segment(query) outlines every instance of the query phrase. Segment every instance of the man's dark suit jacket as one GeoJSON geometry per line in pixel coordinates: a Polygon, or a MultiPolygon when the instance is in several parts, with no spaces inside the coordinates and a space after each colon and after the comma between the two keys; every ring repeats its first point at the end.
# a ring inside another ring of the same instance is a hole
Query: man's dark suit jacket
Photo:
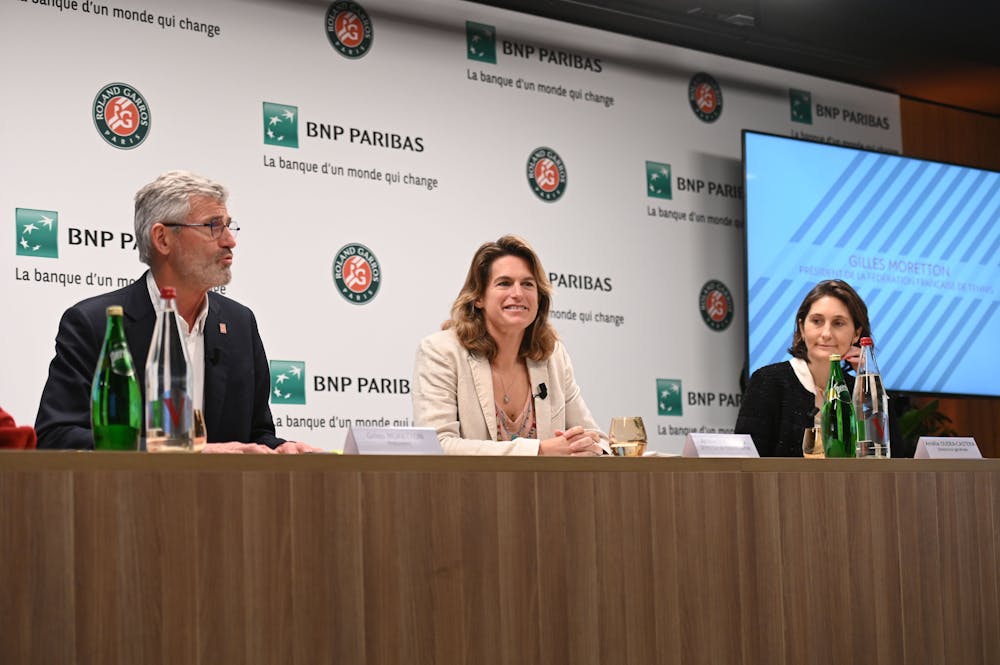
{"type": "MultiPolygon", "coordinates": [[[[42,395],[35,425],[38,436],[38,448],[92,449],[94,445],[91,427],[91,387],[106,328],[106,308],[111,305],[123,305],[127,342],[135,364],[144,401],[145,397],[144,369],[156,317],[144,275],[138,281],[120,290],[87,299],[69,308],[62,317],[56,341],[56,351],[42,395]]],[[[276,437],[269,403],[270,381],[268,364],[254,315],[250,309],[226,297],[210,292],[208,312],[204,330],[205,363],[203,400],[208,442],[255,442],[274,448],[285,440],[276,437]]]]}

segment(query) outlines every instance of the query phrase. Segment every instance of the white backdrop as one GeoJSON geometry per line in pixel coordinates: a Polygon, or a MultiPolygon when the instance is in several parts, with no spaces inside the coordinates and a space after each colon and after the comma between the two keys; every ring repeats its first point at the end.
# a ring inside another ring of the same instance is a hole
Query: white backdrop
{"type": "Polygon", "coordinates": [[[280,395],[272,405],[279,435],[339,449],[349,420],[410,424],[409,387],[416,343],[444,321],[477,245],[506,233],[522,234],[535,246],[556,283],[557,328],[570,350],[585,397],[602,425],[616,415],[643,415],[653,449],[677,453],[687,430],[724,431],[735,424],[744,356],[741,137],[742,128],[901,150],[897,96],[674,47],[453,0],[371,1],[361,3],[172,0],[110,3],[3,0],[0,4],[0,79],[8,111],[0,129],[2,140],[0,208],[8,222],[8,249],[0,252],[0,291],[6,315],[1,403],[21,423],[33,422],[61,312],[69,305],[143,272],[131,243],[133,192],[165,170],[185,167],[221,181],[231,189],[229,211],[241,226],[229,295],[255,309],[280,395]],[[95,122],[94,98],[111,82],[140,91],[148,119],[142,142],[126,150],[106,142],[95,122]],[[338,249],[358,245],[368,248],[378,263],[378,291],[363,303],[343,298],[333,275],[338,249]],[[530,154],[542,146],[556,151],[566,168],[562,197],[546,202],[534,194],[526,176],[530,154]],[[720,282],[732,297],[711,327],[698,306],[702,289],[711,281],[720,282]],[[689,85],[699,72],[713,78],[722,107],[706,102],[700,119],[689,100],[689,85]],[[51,242],[23,247],[25,221],[43,216],[56,220],[51,242]],[[348,21],[341,44],[366,51],[361,58],[342,55],[326,32],[327,14],[348,21]],[[401,176],[392,184],[349,176],[348,168],[401,176]],[[669,166],[669,187],[647,177],[647,161],[669,166]],[[349,17],[368,18],[368,34],[355,45],[349,17]],[[377,146],[376,131],[423,150],[377,146]],[[342,175],[282,168],[282,161],[317,165],[342,175]],[[434,189],[401,181],[407,175],[438,180],[434,189]],[[297,149],[285,114],[288,110],[298,123],[297,149]]]}

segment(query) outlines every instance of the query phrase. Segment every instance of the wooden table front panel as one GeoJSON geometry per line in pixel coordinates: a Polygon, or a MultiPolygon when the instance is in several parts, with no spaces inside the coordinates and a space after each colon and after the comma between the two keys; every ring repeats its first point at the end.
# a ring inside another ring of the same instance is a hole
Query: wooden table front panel
{"type": "Polygon", "coordinates": [[[261,460],[78,454],[14,453],[0,455],[0,555],[0,663],[386,663],[602,663],[999,663],[1000,650],[1000,463],[868,462],[657,460],[526,460],[303,457],[261,460]]]}

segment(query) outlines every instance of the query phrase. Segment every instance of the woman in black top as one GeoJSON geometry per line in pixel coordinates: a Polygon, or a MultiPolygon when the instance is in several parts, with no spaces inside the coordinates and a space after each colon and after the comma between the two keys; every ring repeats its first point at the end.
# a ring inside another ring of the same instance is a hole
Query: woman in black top
{"type": "MultiPolygon", "coordinates": [[[[792,345],[787,351],[793,356],[791,360],[762,367],[753,373],[745,391],[734,432],[750,434],[761,457],[801,457],[804,429],[815,427],[829,375],[829,356],[836,353],[856,368],[860,349],[855,345],[861,337],[872,335],[866,305],[850,285],[840,280],[828,280],[818,283],[806,296],[797,311],[792,345]]],[[[849,390],[853,391],[854,376],[845,375],[849,390]]]]}

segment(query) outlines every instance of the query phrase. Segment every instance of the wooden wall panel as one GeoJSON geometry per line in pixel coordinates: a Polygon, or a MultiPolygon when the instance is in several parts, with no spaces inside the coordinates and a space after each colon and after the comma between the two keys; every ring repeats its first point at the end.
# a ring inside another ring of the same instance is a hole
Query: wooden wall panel
{"type": "Polygon", "coordinates": [[[962,164],[985,169],[1000,170],[1000,118],[905,98],[900,98],[901,127],[904,153],[909,156],[962,164]]]}
{"type": "Polygon", "coordinates": [[[251,598],[252,588],[247,584],[248,576],[244,533],[243,476],[224,473],[210,472],[196,475],[197,508],[191,516],[196,525],[198,541],[190,543],[198,572],[199,601],[195,609],[199,632],[198,651],[200,662],[247,662],[250,658],[245,640],[247,625],[245,610],[251,598]]]}
{"type": "MultiPolygon", "coordinates": [[[[687,573],[685,566],[690,551],[687,544],[678,540],[678,512],[673,509],[676,504],[678,475],[670,474],[650,474],[650,530],[652,559],[649,564],[652,569],[652,575],[647,586],[640,587],[651,592],[654,606],[653,625],[662,628],[655,631],[655,642],[648,647],[655,650],[660,662],[677,663],[682,662],[682,642],[679,630],[665,628],[681,626],[683,620],[680,581],[687,573]]],[[[633,482],[629,475],[623,475],[619,480],[623,487],[633,482]]],[[[638,623],[635,630],[648,630],[648,624],[638,623]]],[[[629,531],[626,537],[637,538],[642,534],[629,531]]],[[[636,566],[638,562],[623,562],[619,565],[636,566]]],[[[625,645],[619,648],[632,650],[637,647],[625,645]]],[[[608,536],[604,541],[613,542],[615,538],[608,536]]],[[[634,662],[622,659],[616,662],[634,662]]],[[[637,621],[642,617],[633,616],[637,621]]]]}
{"type": "Polygon", "coordinates": [[[73,662],[77,649],[76,613],[74,575],[74,500],[72,476],[64,472],[4,473],[0,467],[0,602],[0,663],[26,663],[33,662],[66,663],[73,662]]]}
{"type": "MultiPolygon", "coordinates": [[[[528,473],[499,473],[491,490],[495,492],[497,519],[497,544],[498,550],[496,583],[499,595],[499,612],[496,618],[500,628],[498,651],[478,651],[475,656],[484,660],[468,659],[463,662],[540,663],[543,626],[540,613],[540,566],[536,564],[539,550],[539,535],[535,509],[538,499],[536,492],[537,475],[528,473]]],[[[484,482],[490,475],[476,474],[466,480],[471,484],[484,482]]],[[[474,529],[477,523],[477,516],[469,511],[467,528],[474,529]]],[[[475,584],[475,580],[468,580],[470,586],[475,584]]]]}
{"type": "Polygon", "coordinates": [[[742,479],[738,501],[746,509],[739,511],[739,541],[742,545],[738,559],[740,586],[740,623],[747,628],[742,633],[741,662],[750,663],[760,660],[755,657],[766,653],[772,663],[803,662],[789,652],[796,646],[786,641],[786,635],[796,617],[786,615],[785,594],[789,591],[790,583],[785,577],[789,570],[785,563],[786,554],[782,546],[783,540],[789,537],[797,541],[796,534],[800,532],[802,512],[797,498],[780,485],[778,473],[761,472],[752,479],[742,479]],[[794,517],[787,530],[779,527],[779,520],[789,511],[794,517]]]}
{"type": "Polygon", "coordinates": [[[595,482],[595,516],[598,533],[616,531],[624,534],[620,539],[597,538],[596,560],[601,562],[597,570],[597,608],[600,633],[599,650],[595,655],[598,663],[656,662],[658,644],[641,633],[645,626],[656,618],[658,605],[668,602],[669,594],[662,597],[648,592],[649,586],[672,560],[658,558],[653,546],[658,537],[654,534],[654,515],[672,512],[672,505],[668,496],[653,492],[653,474],[629,474],[607,479],[603,482],[595,482]],[[646,538],[637,534],[650,534],[646,538]]]}

